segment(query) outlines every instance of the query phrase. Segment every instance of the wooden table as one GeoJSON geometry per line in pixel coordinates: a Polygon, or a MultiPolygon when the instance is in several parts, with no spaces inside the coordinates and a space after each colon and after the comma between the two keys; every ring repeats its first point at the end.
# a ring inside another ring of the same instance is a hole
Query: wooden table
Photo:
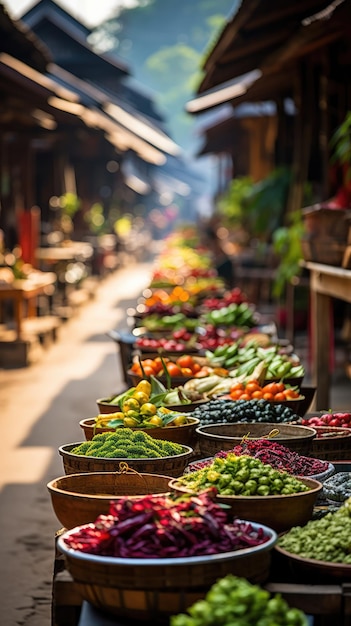
{"type": "MultiPolygon", "coordinates": [[[[307,268],[310,272],[311,316],[312,369],[312,375],[313,383],[316,387],[314,406],[315,410],[328,410],[330,401],[330,393],[331,375],[329,361],[331,340],[332,336],[331,331],[333,323],[332,310],[332,299],[336,298],[351,303],[351,270],[312,262],[303,262],[303,266],[307,268]]],[[[350,385],[350,402],[351,400],[351,383],[350,385]]]]}
{"type": "Polygon", "coordinates": [[[15,279],[12,283],[0,282],[0,301],[11,300],[14,305],[14,318],[17,340],[21,340],[22,327],[23,321],[26,316],[31,317],[36,317],[36,310],[35,301],[38,295],[47,294],[56,282],[56,274],[52,272],[42,272],[37,270],[33,270],[26,279],[15,279]]]}

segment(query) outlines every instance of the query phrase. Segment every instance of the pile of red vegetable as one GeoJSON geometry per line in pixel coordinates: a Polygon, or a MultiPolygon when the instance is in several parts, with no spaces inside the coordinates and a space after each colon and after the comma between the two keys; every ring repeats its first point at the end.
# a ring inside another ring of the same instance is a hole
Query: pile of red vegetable
{"type": "Polygon", "coordinates": [[[259,545],[265,543],[269,538],[261,527],[256,529],[247,521],[229,519],[227,511],[214,501],[215,490],[209,490],[197,496],[184,496],[173,499],[169,496],[149,495],[133,499],[125,497],[111,503],[109,515],[100,515],[94,524],[83,526],[64,540],[73,549],[93,554],[126,558],[168,558],[198,556],[228,552],[259,545]]]}
{"type": "MultiPolygon", "coordinates": [[[[271,465],[275,469],[288,472],[293,475],[304,476],[311,476],[323,473],[327,470],[330,462],[304,456],[278,443],[268,439],[248,440],[236,446],[231,451],[220,451],[214,456],[224,458],[229,454],[235,454],[236,456],[247,455],[260,459],[263,463],[271,465]]],[[[203,461],[199,461],[192,464],[191,468],[194,470],[200,469],[212,463],[212,459],[203,461]]]]}
{"type": "Polygon", "coordinates": [[[321,414],[310,417],[302,419],[301,424],[308,426],[325,426],[336,427],[351,428],[351,412],[321,412],[321,414]]]}

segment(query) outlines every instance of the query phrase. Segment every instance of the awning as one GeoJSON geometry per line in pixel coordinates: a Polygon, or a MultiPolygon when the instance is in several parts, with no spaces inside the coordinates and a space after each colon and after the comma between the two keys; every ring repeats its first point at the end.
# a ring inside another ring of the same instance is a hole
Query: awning
{"type": "Polygon", "coordinates": [[[198,97],[190,101],[186,105],[186,112],[194,114],[199,113],[230,101],[237,97],[244,95],[247,91],[262,75],[261,70],[256,69],[248,73],[225,83],[219,87],[204,93],[198,97]]]}

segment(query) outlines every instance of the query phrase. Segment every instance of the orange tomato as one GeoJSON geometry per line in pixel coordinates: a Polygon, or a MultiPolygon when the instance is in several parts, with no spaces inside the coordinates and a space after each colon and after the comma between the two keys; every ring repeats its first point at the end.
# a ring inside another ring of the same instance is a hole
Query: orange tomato
{"type": "Polygon", "coordinates": [[[245,388],[243,383],[241,382],[237,382],[232,385],[230,391],[235,391],[237,390],[244,391],[245,388]]]}
{"type": "Polygon", "coordinates": [[[193,373],[191,369],[192,368],[186,367],[182,367],[181,370],[182,375],[185,377],[192,377],[193,373]]]}
{"type": "Polygon", "coordinates": [[[180,368],[176,363],[170,362],[166,364],[166,367],[168,372],[171,377],[180,376],[182,375],[182,372],[180,368]]]}
{"type": "Polygon", "coordinates": [[[251,397],[254,399],[262,399],[263,397],[263,393],[261,389],[260,389],[253,391],[251,397]]]}
{"type": "Polygon", "coordinates": [[[240,398],[243,392],[243,390],[237,389],[230,391],[230,397],[234,400],[236,400],[240,398]]]}
{"type": "Polygon", "coordinates": [[[282,382],[279,382],[275,383],[276,385],[277,392],[284,392],[285,390],[285,384],[282,382]]]}
{"type": "Polygon", "coordinates": [[[195,374],[201,370],[201,367],[199,363],[195,362],[194,362],[191,367],[193,375],[194,374],[195,374]]]}
{"type": "Polygon", "coordinates": [[[242,393],[241,394],[239,398],[241,400],[250,400],[251,398],[249,394],[244,392],[242,393]]]}
{"type": "Polygon", "coordinates": [[[191,368],[193,364],[193,358],[189,355],[182,355],[176,359],[176,364],[181,368],[191,368]]]}
{"type": "MultiPolygon", "coordinates": [[[[148,377],[152,375],[155,375],[155,370],[149,365],[144,365],[144,362],[143,364],[143,368],[145,376],[148,377]]],[[[142,375],[142,370],[141,373],[140,371],[141,375],[142,375]]]]}
{"type": "Polygon", "coordinates": [[[273,394],[267,391],[265,393],[262,389],[263,393],[263,399],[268,401],[272,401],[274,396],[273,395],[273,394]]]}
{"type": "Polygon", "coordinates": [[[284,394],[286,399],[295,399],[299,397],[300,396],[299,392],[293,389],[285,389],[284,394]]]}
{"type": "Polygon", "coordinates": [[[261,388],[257,381],[248,381],[245,386],[245,391],[249,394],[251,394],[256,391],[260,391],[261,389],[261,388]]]}
{"type": "Polygon", "coordinates": [[[272,383],[269,383],[264,386],[263,385],[262,391],[265,393],[269,393],[273,395],[275,395],[278,391],[277,387],[278,383],[274,382],[270,382],[272,383]]]}
{"type": "Polygon", "coordinates": [[[279,392],[274,395],[273,400],[277,402],[281,402],[287,399],[286,398],[284,394],[285,393],[279,392]]]}

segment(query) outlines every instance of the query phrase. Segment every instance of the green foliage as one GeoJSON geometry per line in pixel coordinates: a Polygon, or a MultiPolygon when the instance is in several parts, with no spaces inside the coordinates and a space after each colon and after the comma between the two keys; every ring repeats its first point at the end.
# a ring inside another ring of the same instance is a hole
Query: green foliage
{"type": "Polygon", "coordinates": [[[336,130],[332,136],[330,143],[330,148],[332,149],[332,153],[330,161],[333,164],[347,165],[346,179],[351,181],[351,111],[348,111],[344,120],[336,130]]]}
{"type": "Polygon", "coordinates": [[[276,272],[273,288],[273,295],[279,297],[283,294],[286,283],[290,281],[295,276],[299,276],[301,269],[299,262],[303,257],[302,253],[301,242],[304,232],[304,227],[301,210],[289,214],[289,224],[286,226],[282,226],[274,231],[273,236],[273,250],[280,259],[276,272]]]}
{"type": "Polygon", "coordinates": [[[247,232],[249,237],[257,237],[264,241],[269,242],[273,233],[283,222],[291,177],[290,169],[284,168],[277,168],[264,180],[255,183],[248,177],[237,178],[231,181],[228,191],[219,201],[219,209],[221,214],[229,219],[232,224],[240,224],[247,232]]]}

